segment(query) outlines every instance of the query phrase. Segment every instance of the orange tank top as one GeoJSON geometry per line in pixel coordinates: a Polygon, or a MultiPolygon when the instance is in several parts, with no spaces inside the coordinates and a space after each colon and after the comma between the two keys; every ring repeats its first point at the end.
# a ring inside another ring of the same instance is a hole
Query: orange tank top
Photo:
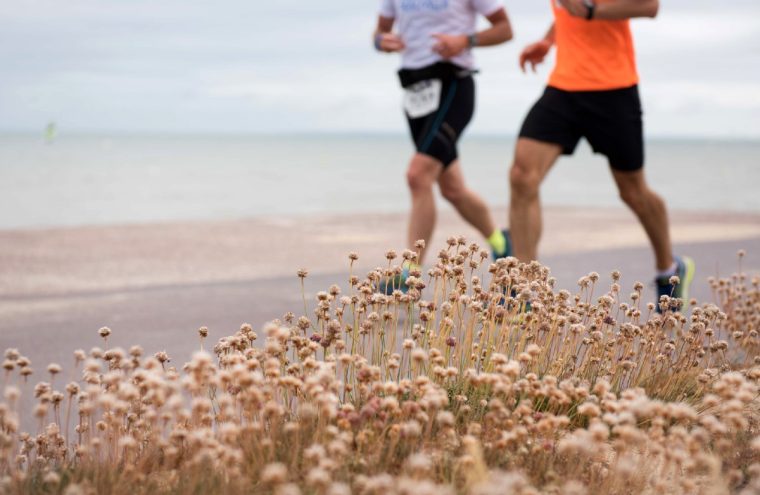
{"type": "Polygon", "coordinates": [[[628,20],[588,20],[572,16],[555,0],[550,0],[554,11],[555,25],[556,65],[549,79],[548,85],[567,91],[592,91],[618,89],[632,86],[638,83],[633,40],[628,20]]]}

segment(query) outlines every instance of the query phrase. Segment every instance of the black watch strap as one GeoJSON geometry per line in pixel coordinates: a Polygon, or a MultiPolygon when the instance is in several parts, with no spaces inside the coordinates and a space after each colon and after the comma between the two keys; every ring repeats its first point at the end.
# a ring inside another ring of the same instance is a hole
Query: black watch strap
{"type": "Polygon", "coordinates": [[[584,0],[584,4],[587,8],[586,20],[591,20],[594,18],[595,10],[595,5],[593,1],[591,0],[584,0]]]}

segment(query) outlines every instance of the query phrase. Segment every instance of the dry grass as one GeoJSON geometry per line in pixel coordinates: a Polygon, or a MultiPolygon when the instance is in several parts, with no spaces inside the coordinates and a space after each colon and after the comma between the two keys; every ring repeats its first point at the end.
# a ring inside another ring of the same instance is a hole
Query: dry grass
{"type": "MultiPolygon", "coordinates": [[[[711,280],[718,305],[663,299],[661,316],[642,300],[642,283],[624,296],[616,272],[607,283],[594,273],[580,279],[578,292],[556,291],[547,267],[507,259],[491,265],[477,246],[453,237],[427,274],[413,272],[408,291],[387,296],[376,291],[378,284],[400,272],[396,254],[389,251],[387,267],[372,271],[363,279],[351,274],[345,291],[335,285],[318,294],[312,313],[298,317],[292,314],[262,327],[262,341],[249,324],[213,345],[213,354],[201,350],[177,370],[164,352],[145,357],[141,348],[75,351],[74,366],[82,379],[64,385],[59,365],[48,366],[49,381],[32,385],[32,364],[14,349],[5,350],[4,402],[0,403],[0,493],[102,494],[227,493],[413,495],[454,494],[608,494],[649,493],[719,494],[760,492],[760,440],[756,439],[758,424],[760,289],[741,272],[725,280],[711,280]],[[39,428],[34,434],[20,432],[19,418],[33,415],[39,428]],[[34,411],[20,411],[21,394],[35,394],[34,411]]],[[[417,253],[405,251],[401,258],[414,261],[417,253]]],[[[106,348],[110,329],[100,330],[106,348]]],[[[198,330],[202,348],[208,329],[198,330]]]]}

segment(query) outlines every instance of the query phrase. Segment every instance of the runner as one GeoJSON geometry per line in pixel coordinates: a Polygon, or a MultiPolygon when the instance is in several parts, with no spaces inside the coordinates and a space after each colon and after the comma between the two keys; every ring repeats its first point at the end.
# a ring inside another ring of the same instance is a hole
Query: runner
{"type": "Polygon", "coordinates": [[[520,132],[510,173],[511,196],[509,217],[514,255],[524,261],[536,259],[542,226],[539,193],[540,184],[560,155],[571,155],[580,139],[584,136],[595,152],[606,156],[621,197],[638,218],[650,240],[656,259],[658,296],[667,295],[682,298],[688,304],[688,287],[694,275],[694,263],[690,258],[673,256],[666,206],[663,200],[649,188],[643,172],[644,152],[641,107],[638,90],[638,78],[629,18],[655,17],[659,6],[656,0],[551,0],[554,22],[543,39],[526,47],[520,55],[520,65],[524,72],[527,64],[533,69],[544,60],[553,45],[557,45],[557,61],[544,93],[527,115],[520,132]],[[680,277],[680,283],[675,283],[674,275],[680,277]]]}
{"type": "MultiPolygon", "coordinates": [[[[475,96],[473,48],[501,44],[512,38],[512,32],[508,17],[499,0],[382,0],[378,24],[374,39],[375,49],[385,52],[402,52],[402,58],[399,76],[404,92],[404,107],[416,152],[411,158],[406,175],[412,198],[412,205],[408,230],[409,248],[418,240],[430,241],[437,216],[432,186],[437,183],[444,198],[450,202],[464,219],[474,227],[488,240],[495,258],[505,256],[507,248],[505,234],[496,228],[485,202],[465,184],[456,144],[474,113],[475,96]],[[477,14],[485,16],[491,24],[489,28],[476,33],[477,14]],[[396,23],[397,33],[391,32],[396,23]]],[[[402,275],[382,290],[389,293],[395,288],[407,289],[404,281],[411,269],[420,268],[416,263],[406,263],[402,275]]],[[[424,247],[417,262],[423,263],[424,247]]]]}

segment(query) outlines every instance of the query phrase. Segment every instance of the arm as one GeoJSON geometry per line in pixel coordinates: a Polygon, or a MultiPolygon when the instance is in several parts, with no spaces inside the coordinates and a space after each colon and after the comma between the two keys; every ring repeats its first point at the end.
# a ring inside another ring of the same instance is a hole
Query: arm
{"type": "Polygon", "coordinates": [[[438,40],[433,49],[442,56],[446,58],[451,58],[459,54],[468,48],[492,46],[504,43],[512,39],[513,34],[510,22],[505,9],[501,8],[486,17],[489,21],[491,26],[471,36],[465,34],[457,35],[436,34],[432,35],[438,40]]]}
{"type": "Polygon", "coordinates": [[[538,64],[542,63],[555,41],[555,29],[554,24],[552,24],[543,39],[525,47],[521,53],[519,59],[520,66],[523,72],[525,72],[525,64],[529,62],[534,73],[538,64]]]}
{"type": "Polygon", "coordinates": [[[482,47],[498,45],[507,42],[513,38],[513,33],[511,25],[505,9],[501,8],[487,17],[486,17],[492,26],[475,34],[475,42],[474,46],[482,47]]]}
{"type": "Polygon", "coordinates": [[[402,51],[405,47],[402,39],[398,35],[391,33],[395,19],[379,15],[377,27],[373,35],[373,42],[376,49],[388,53],[402,51]]]}
{"type": "Polygon", "coordinates": [[[553,45],[555,41],[555,26],[553,22],[550,27],[547,31],[542,41],[549,43],[551,45],[553,45]]]}
{"type": "Polygon", "coordinates": [[[598,4],[595,8],[594,19],[616,20],[643,17],[655,18],[659,9],[659,0],[618,0],[614,2],[598,4]]]}
{"type": "Polygon", "coordinates": [[[561,3],[570,14],[577,17],[588,18],[589,12],[591,8],[588,4],[593,5],[593,19],[612,20],[620,20],[641,17],[656,17],[659,7],[659,0],[615,0],[598,4],[592,0],[560,0],[561,3]]]}

